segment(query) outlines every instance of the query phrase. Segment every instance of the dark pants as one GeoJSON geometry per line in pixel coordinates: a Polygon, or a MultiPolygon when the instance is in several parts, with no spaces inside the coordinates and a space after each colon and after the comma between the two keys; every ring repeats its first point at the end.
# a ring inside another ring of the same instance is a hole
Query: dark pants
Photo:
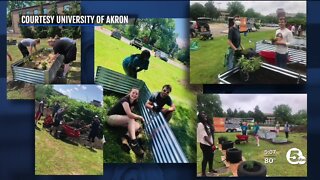
{"type": "Polygon", "coordinates": [[[289,132],[285,132],[286,138],[290,137],[289,136],[289,132]]]}
{"type": "Polygon", "coordinates": [[[172,118],[173,112],[172,111],[168,111],[164,113],[163,111],[162,113],[167,122],[170,122],[168,121],[172,118]]]}
{"type": "Polygon", "coordinates": [[[97,130],[91,130],[88,137],[88,141],[94,142],[94,140],[97,135],[97,130]]]}
{"type": "Polygon", "coordinates": [[[288,54],[289,53],[285,54],[282,54],[276,53],[276,65],[279,67],[283,68],[287,68],[288,54]]]}
{"type": "Polygon", "coordinates": [[[69,64],[71,62],[76,60],[76,55],[77,51],[76,44],[75,44],[68,49],[66,55],[65,53],[64,64],[69,64]]]}
{"type": "Polygon", "coordinates": [[[200,147],[203,153],[202,168],[202,174],[205,174],[206,170],[206,166],[208,162],[209,164],[209,171],[213,170],[213,158],[214,156],[211,146],[205,145],[200,143],[200,147]]]}
{"type": "Polygon", "coordinates": [[[19,49],[23,56],[24,57],[29,56],[29,52],[26,46],[25,46],[20,42],[18,45],[18,49],[19,49]]]}
{"type": "Polygon", "coordinates": [[[126,67],[123,66],[123,68],[127,76],[137,79],[137,73],[135,69],[134,68],[126,67]]]}
{"type": "Polygon", "coordinates": [[[242,135],[247,135],[246,131],[244,129],[242,132],[242,135]]]}

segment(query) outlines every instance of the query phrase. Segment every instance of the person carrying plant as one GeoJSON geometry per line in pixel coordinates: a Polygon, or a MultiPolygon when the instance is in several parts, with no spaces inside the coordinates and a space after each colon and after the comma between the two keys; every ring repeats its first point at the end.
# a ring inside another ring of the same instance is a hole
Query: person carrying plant
{"type": "Polygon", "coordinates": [[[282,68],[286,68],[287,67],[288,55],[288,47],[292,41],[293,40],[293,36],[291,31],[290,30],[286,28],[286,22],[287,24],[285,17],[280,17],[279,19],[279,23],[280,29],[276,30],[276,36],[275,34],[276,39],[274,43],[276,46],[275,53],[276,51],[276,65],[282,68]]]}
{"type": "Polygon", "coordinates": [[[151,95],[149,99],[146,103],[145,105],[147,108],[152,110],[156,112],[161,112],[165,118],[168,123],[170,120],[176,108],[172,101],[170,96],[169,95],[172,90],[172,86],[167,84],[162,87],[162,91],[161,92],[157,92],[151,95]],[[168,105],[170,107],[168,108],[164,108],[164,105],[168,105]]]}
{"type": "Polygon", "coordinates": [[[240,17],[238,16],[233,17],[235,18],[229,20],[228,43],[229,47],[227,51],[226,58],[226,62],[227,68],[228,70],[233,69],[236,63],[236,58],[238,58],[239,54],[241,49],[243,49],[241,45],[241,38],[239,28],[241,22],[240,21],[240,17]]]}
{"type": "Polygon", "coordinates": [[[151,53],[147,50],[143,50],[141,54],[135,54],[128,57],[124,59],[122,65],[126,75],[131,76],[129,77],[137,78],[137,73],[143,70],[148,70],[150,54],[151,53]]]}
{"type": "Polygon", "coordinates": [[[30,55],[31,53],[32,55],[33,49],[34,48],[36,53],[37,49],[36,47],[39,43],[40,45],[40,39],[34,39],[28,38],[26,39],[21,40],[18,44],[18,48],[22,54],[23,56],[23,58],[30,55]]]}
{"type": "Polygon", "coordinates": [[[217,171],[213,169],[213,162],[215,146],[214,145],[214,132],[213,127],[209,122],[206,114],[203,111],[198,114],[198,121],[199,121],[197,125],[197,142],[200,143],[200,147],[202,151],[203,155],[202,166],[202,176],[206,176],[206,167],[208,163],[209,165],[209,172],[212,173],[217,173],[217,171]]]}
{"type": "Polygon", "coordinates": [[[255,122],[253,128],[253,134],[256,140],[257,146],[259,147],[260,146],[259,141],[259,137],[258,132],[260,128],[260,127],[257,122],[255,122]]]}
{"type": "Polygon", "coordinates": [[[284,126],[284,131],[287,139],[288,139],[290,130],[290,126],[287,121],[284,126]]]}
{"type": "Polygon", "coordinates": [[[91,147],[90,145],[91,150],[93,148],[93,144],[95,141],[95,137],[97,137],[99,132],[99,129],[101,122],[98,116],[96,114],[92,121],[92,123],[87,127],[91,127],[91,130],[88,136],[88,137],[87,141],[91,142],[91,147]]]}
{"type": "Polygon", "coordinates": [[[76,60],[76,56],[77,50],[76,45],[72,43],[67,41],[57,40],[50,38],[48,41],[49,46],[53,47],[53,50],[55,55],[51,57],[51,61],[55,59],[61,54],[64,56],[64,60],[63,61],[64,65],[64,69],[62,77],[65,78],[70,68],[70,64],[74,61],[76,60]]]}
{"type": "Polygon", "coordinates": [[[124,127],[128,130],[125,136],[121,138],[122,142],[122,146],[123,150],[129,153],[130,149],[131,148],[135,154],[139,157],[143,157],[144,153],[138,142],[136,133],[139,133],[141,129],[141,125],[136,121],[140,119],[143,123],[145,119],[141,116],[134,113],[133,112],[134,107],[138,104],[137,103],[139,96],[139,89],[135,88],[132,88],[129,93],[129,94],[122,98],[112,107],[111,108],[107,114],[107,124],[111,126],[118,127],[124,127]]]}

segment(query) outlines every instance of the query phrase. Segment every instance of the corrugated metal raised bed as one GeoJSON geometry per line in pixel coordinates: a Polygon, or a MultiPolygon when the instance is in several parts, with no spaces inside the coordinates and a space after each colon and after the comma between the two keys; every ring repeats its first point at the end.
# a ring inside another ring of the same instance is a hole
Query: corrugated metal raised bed
{"type": "Polygon", "coordinates": [[[250,73],[250,79],[247,81],[243,81],[241,77],[241,74],[239,66],[230,70],[218,75],[219,83],[220,84],[306,84],[306,76],[295,72],[265,63],[262,63],[261,68],[256,71],[252,73],[250,73]]]}
{"type": "Polygon", "coordinates": [[[55,78],[58,71],[63,63],[64,56],[63,55],[59,55],[52,63],[48,68],[40,69],[36,67],[37,65],[32,61],[30,61],[31,57],[32,56],[36,56],[41,54],[42,53],[47,52],[52,52],[52,49],[47,49],[43,48],[29,56],[22,59],[12,64],[11,69],[12,67],[13,78],[15,81],[20,80],[18,81],[23,81],[28,83],[37,84],[48,84],[52,82],[55,78]]]}
{"type": "MultiPolygon", "coordinates": [[[[307,58],[306,57],[306,46],[302,43],[297,43],[297,44],[289,46],[288,50],[289,52],[290,61],[293,62],[295,62],[306,65],[307,58]]],[[[261,51],[275,51],[275,45],[271,44],[271,41],[264,40],[256,42],[255,46],[255,50],[258,54],[261,51]]],[[[302,41],[301,39],[297,39],[294,41],[302,41]]]]}

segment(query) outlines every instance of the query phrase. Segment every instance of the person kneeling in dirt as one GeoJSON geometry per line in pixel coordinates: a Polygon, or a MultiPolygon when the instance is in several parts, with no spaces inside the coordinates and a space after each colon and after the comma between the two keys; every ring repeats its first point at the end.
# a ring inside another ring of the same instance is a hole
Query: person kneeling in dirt
{"type": "Polygon", "coordinates": [[[90,148],[93,148],[93,144],[95,141],[95,137],[97,137],[99,132],[99,128],[101,123],[100,120],[96,114],[92,121],[92,123],[88,126],[91,127],[91,130],[88,136],[88,137],[87,141],[91,142],[91,144],[90,148]]]}
{"type": "Polygon", "coordinates": [[[137,78],[137,73],[143,70],[148,70],[150,54],[151,53],[147,50],[143,50],[141,54],[135,54],[128,57],[124,59],[122,64],[123,66],[124,72],[125,70],[126,75],[135,78],[137,78]]]}
{"type": "Polygon", "coordinates": [[[54,52],[55,56],[52,56],[51,59],[52,60],[56,59],[60,54],[64,55],[64,61],[63,59],[64,65],[64,71],[62,77],[65,78],[70,68],[71,61],[72,62],[76,60],[76,56],[77,50],[76,45],[68,41],[58,40],[56,40],[52,38],[51,37],[48,41],[49,46],[53,47],[54,52]]]}
{"type": "Polygon", "coordinates": [[[31,53],[32,55],[33,49],[34,48],[36,52],[37,50],[36,46],[39,44],[40,44],[40,39],[33,39],[29,38],[21,40],[18,44],[18,49],[19,49],[23,56],[23,58],[30,55],[31,53]],[[29,47],[29,51],[28,49],[29,47]]]}
{"type": "Polygon", "coordinates": [[[173,113],[173,112],[176,109],[169,95],[172,90],[172,87],[169,85],[164,85],[161,92],[157,92],[152,95],[146,103],[145,106],[149,109],[153,110],[157,112],[162,112],[162,113],[168,123],[171,118],[173,113]],[[168,108],[165,108],[163,107],[165,104],[171,107],[168,108]]]}
{"type": "Polygon", "coordinates": [[[144,119],[143,117],[132,112],[137,103],[139,95],[139,90],[136,88],[132,88],[128,95],[127,95],[119,100],[110,110],[107,114],[108,115],[107,120],[108,125],[113,126],[125,127],[128,131],[125,136],[126,137],[122,137],[122,147],[126,152],[130,152],[130,147],[137,156],[142,157],[143,157],[144,153],[137,139],[136,134],[137,133],[141,130],[141,125],[135,120],[140,120],[144,123],[144,119]]]}
{"type": "Polygon", "coordinates": [[[60,108],[56,114],[55,113],[54,119],[54,123],[50,131],[50,135],[52,131],[54,132],[54,136],[55,138],[59,138],[58,133],[57,133],[60,126],[61,121],[63,121],[63,116],[65,112],[67,109],[67,107],[63,107],[65,108],[60,108]]]}

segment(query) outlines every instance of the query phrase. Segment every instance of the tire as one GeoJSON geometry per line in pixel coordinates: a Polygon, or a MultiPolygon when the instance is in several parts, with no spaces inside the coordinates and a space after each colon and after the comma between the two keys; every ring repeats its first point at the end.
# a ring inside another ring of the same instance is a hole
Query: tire
{"type": "Polygon", "coordinates": [[[227,132],[231,132],[231,129],[227,129],[227,132]]]}
{"type": "Polygon", "coordinates": [[[238,167],[237,172],[239,177],[251,176],[258,177],[266,177],[267,171],[267,170],[266,166],[259,162],[255,161],[253,161],[255,170],[253,171],[249,171],[244,168],[247,166],[247,165],[249,161],[245,161],[241,163],[240,163],[238,167]]]}
{"type": "Polygon", "coordinates": [[[226,155],[226,161],[230,162],[231,163],[237,163],[241,161],[242,161],[242,151],[236,148],[229,148],[228,150],[227,148],[226,155]]]}
{"type": "Polygon", "coordinates": [[[222,150],[226,150],[230,148],[233,148],[234,143],[231,141],[225,141],[222,145],[222,150]]]}
{"type": "Polygon", "coordinates": [[[240,144],[240,140],[236,139],[238,140],[235,140],[235,144],[240,144]]]}

